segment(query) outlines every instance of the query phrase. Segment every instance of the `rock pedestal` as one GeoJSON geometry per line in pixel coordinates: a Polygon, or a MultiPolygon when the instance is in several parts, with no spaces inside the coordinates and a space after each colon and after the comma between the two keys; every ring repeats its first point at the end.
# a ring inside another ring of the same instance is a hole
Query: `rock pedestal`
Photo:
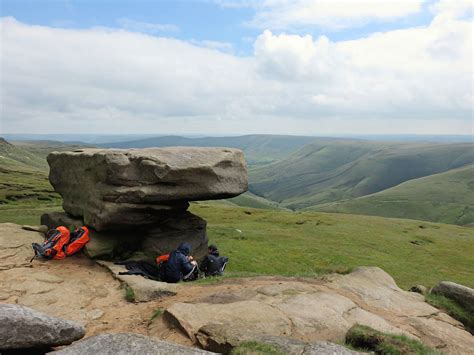
{"type": "Polygon", "coordinates": [[[206,221],[188,212],[189,201],[229,198],[236,196],[246,191],[248,186],[246,166],[243,154],[240,150],[227,148],[203,148],[173,147],[123,150],[109,149],[84,149],[71,152],[53,152],[47,157],[50,168],[49,179],[55,190],[62,196],[64,213],[50,213],[42,216],[41,222],[51,228],[61,225],[88,225],[91,229],[91,240],[87,246],[87,251],[91,257],[112,257],[120,255],[125,251],[142,251],[155,255],[166,253],[174,249],[182,242],[191,242],[195,256],[204,253],[207,246],[206,221]]]}

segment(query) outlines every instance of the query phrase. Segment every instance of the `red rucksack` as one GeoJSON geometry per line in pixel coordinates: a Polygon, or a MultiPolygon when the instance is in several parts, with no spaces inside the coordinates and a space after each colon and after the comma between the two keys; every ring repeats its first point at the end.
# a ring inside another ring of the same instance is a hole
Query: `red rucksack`
{"type": "Polygon", "coordinates": [[[79,228],[76,228],[73,233],[70,233],[69,229],[63,226],[47,231],[43,244],[32,243],[32,245],[35,255],[31,260],[32,262],[35,257],[41,256],[50,259],[60,260],[66,257],[74,254],[81,250],[84,245],[90,240],[88,228],[84,226],[79,228]]]}
{"type": "Polygon", "coordinates": [[[34,249],[35,255],[31,261],[36,257],[40,256],[44,257],[48,259],[54,259],[58,260],[63,259],[67,256],[66,255],[63,249],[69,243],[70,239],[70,233],[68,229],[64,226],[60,226],[56,228],[48,231],[46,234],[44,242],[41,244],[36,243],[32,243],[33,251],[34,249]]]}
{"type": "Polygon", "coordinates": [[[90,240],[89,235],[89,231],[87,227],[83,226],[74,231],[71,235],[70,239],[68,244],[66,245],[64,250],[66,255],[69,256],[73,255],[80,251],[89,240],[90,240]]]}

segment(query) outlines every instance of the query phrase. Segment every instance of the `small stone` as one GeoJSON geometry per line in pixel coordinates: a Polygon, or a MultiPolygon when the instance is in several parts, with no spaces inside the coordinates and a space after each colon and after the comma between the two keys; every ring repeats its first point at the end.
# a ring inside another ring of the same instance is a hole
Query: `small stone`
{"type": "Polygon", "coordinates": [[[415,285],[408,290],[411,292],[413,292],[418,293],[423,295],[427,293],[427,288],[425,286],[421,285],[415,285]]]}

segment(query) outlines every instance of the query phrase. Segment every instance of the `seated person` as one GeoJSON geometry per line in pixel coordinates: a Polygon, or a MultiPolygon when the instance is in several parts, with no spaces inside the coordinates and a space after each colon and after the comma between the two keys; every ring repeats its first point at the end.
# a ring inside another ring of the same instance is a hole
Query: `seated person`
{"type": "Polygon", "coordinates": [[[211,244],[208,248],[208,254],[200,264],[200,271],[204,272],[205,276],[219,276],[223,275],[226,265],[229,259],[227,257],[219,256],[219,252],[216,246],[211,244]]]}
{"type": "Polygon", "coordinates": [[[168,261],[166,262],[160,270],[160,280],[170,283],[176,283],[180,281],[185,281],[191,279],[194,275],[197,268],[197,262],[193,260],[193,257],[189,255],[191,251],[191,245],[187,243],[182,243],[176,250],[170,253],[168,261]]]}

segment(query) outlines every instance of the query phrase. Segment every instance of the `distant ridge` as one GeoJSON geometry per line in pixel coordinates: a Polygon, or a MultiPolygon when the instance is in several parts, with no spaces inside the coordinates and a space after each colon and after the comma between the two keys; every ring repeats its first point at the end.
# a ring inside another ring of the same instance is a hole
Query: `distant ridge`
{"type": "Polygon", "coordinates": [[[321,138],[302,136],[266,135],[243,135],[245,136],[227,137],[217,137],[189,138],[178,136],[168,136],[149,138],[131,141],[101,144],[101,146],[109,148],[140,148],[155,147],[178,146],[197,146],[238,148],[244,150],[248,164],[261,164],[273,162],[283,158],[292,153],[303,146],[321,138]]]}

